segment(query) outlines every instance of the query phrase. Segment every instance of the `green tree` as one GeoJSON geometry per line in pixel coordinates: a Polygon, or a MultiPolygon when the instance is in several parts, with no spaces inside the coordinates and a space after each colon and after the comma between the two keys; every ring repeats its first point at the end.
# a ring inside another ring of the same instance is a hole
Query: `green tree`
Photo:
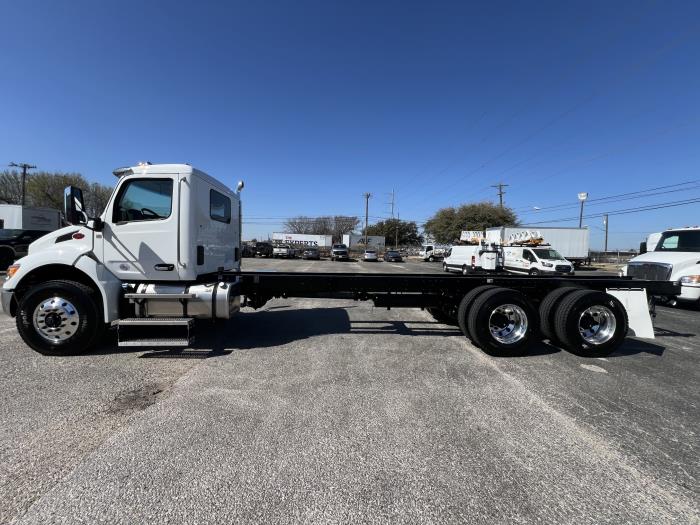
{"type": "Polygon", "coordinates": [[[397,219],[388,219],[369,226],[367,227],[367,235],[377,235],[386,237],[386,245],[410,246],[417,245],[421,243],[423,239],[419,233],[417,223],[410,221],[404,221],[397,219]],[[396,241],[398,235],[398,244],[396,241]]]}
{"type": "Polygon", "coordinates": [[[490,227],[503,226],[509,226],[517,224],[517,217],[514,211],[506,206],[502,208],[489,202],[482,202],[478,203],[467,204],[456,207],[441,208],[424,225],[424,231],[439,243],[451,243],[459,239],[462,230],[483,230],[490,227]]]}

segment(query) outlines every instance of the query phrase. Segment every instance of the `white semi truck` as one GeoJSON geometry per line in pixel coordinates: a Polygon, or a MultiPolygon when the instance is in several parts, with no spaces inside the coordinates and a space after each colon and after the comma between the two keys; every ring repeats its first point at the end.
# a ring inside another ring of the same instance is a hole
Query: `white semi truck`
{"type": "Polygon", "coordinates": [[[627,265],[623,267],[621,274],[643,279],[666,280],[680,284],[680,292],[673,300],[700,305],[700,226],[676,228],[649,235],[640,255],[630,260],[627,265]]]}
{"type": "Polygon", "coordinates": [[[0,296],[3,313],[16,317],[17,330],[28,346],[43,354],[62,355],[83,352],[97,344],[106,328],[116,327],[119,346],[172,347],[192,345],[195,319],[230,319],[243,305],[258,309],[273,297],[347,297],[372,301],[378,308],[418,307],[427,309],[438,321],[458,325],[465,335],[486,352],[505,356],[523,353],[540,334],[550,342],[586,356],[608,355],[622,343],[630,327],[638,337],[654,337],[645,294],[675,296],[680,287],[670,282],[643,281],[620,277],[540,277],[511,275],[468,275],[247,272],[241,271],[241,182],[235,192],[201,171],[185,164],[147,164],[114,170],[119,180],[101,217],[86,217],[80,189],[67,187],[64,214],[70,225],[47,235],[30,245],[28,255],[10,266],[0,296]]]}

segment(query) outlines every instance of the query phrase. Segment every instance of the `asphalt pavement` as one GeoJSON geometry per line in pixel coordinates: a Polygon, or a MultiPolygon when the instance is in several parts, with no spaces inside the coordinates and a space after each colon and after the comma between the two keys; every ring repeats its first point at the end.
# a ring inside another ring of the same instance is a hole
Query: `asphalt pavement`
{"type": "MultiPolygon", "coordinates": [[[[698,443],[698,332],[700,312],[681,308],[659,308],[655,341],[629,339],[617,353],[605,359],[585,359],[543,344],[522,358],[493,358],[476,349],[453,327],[440,324],[420,309],[376,309],[370,303],[321,299],[272,300],[261,311],[246,310],[227,323],[199,323],[197,344],[186,351],[120,350],[111,339],[90,355],[62,358],[40,356],[23,345],[9,319],[0,319],[0,523],[178,523],[291,522],[650,523],[700,523],[698,443]]],[[[380,263],[245,259],[243,269],[388,272],[441,271],[439,263],[380,263]]]]}

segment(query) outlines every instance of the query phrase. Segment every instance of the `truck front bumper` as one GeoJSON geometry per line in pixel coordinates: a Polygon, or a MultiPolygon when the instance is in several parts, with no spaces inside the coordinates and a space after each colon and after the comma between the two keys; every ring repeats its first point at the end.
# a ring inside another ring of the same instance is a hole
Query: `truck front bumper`
{"type": "Polygon", "coordinates": [[[677,296],[677,300],[681,301],[694,302],[700,302],[700,286],[694,285],[681,285],[681,294],[677,296]]]}
{"type": "Polygon", "coordinates": [[[0,315],[11,316],[11,306],[13,298],[14,290],[7,290],[3,288],[0,288],[0,304],[1,308],[0,315]]]}

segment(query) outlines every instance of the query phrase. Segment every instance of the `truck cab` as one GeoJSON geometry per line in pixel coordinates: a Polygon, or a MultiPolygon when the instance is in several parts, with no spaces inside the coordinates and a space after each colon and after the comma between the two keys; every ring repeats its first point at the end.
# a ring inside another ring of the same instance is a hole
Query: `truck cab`
{"type": "Polygon", "coordinates": [[[631,259],[621,272],[624,275],[643,279],[664,280],[678,282],[681,286],[681,292],[675,299],[683,302],[700,304],[700,227],[694,227],[677,228],[666,230],[659,235],[652,234],[646,244],[652,250],[631,259]]]}
{"type": "Polygon", "coordinates": [[[78,188],[66,188],[64,212],[68,226],[48,234],[30,244],[27,255],[10,266],[0,295],[3,312],[18,317],[18,330],[30,346],[45,353],[60,352],[62,347],[83,344],[105,325],[131,316],[147,320],[155,316],[182,317],[228,317],[238,306],[230,284],[217,282],[217,275],[224,271],[239,271],[241,255],[240,184],[236,192],[203,172],[185,164],[145,164],[115,170],[118,182],[101,217],[89,218],[84,212],[82,193],[78,188]]]}

